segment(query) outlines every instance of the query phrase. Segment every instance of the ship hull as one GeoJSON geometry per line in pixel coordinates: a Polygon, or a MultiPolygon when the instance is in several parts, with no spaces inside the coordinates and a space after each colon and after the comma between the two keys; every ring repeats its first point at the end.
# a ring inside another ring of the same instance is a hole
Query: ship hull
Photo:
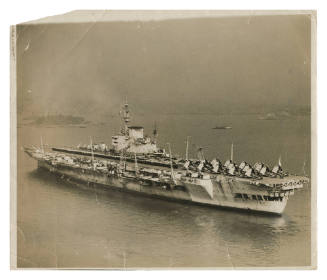
{"type": "Polygon", "coordinates": [[[246,199],[243,197],[235,197],[235,191],[245,186],[236,186],[232,183],[223,177],[218,177],[214,180],[186,180],[178,181],[178,185],[171,189],[164,186],[150,184],[141,181],[135,178],[129,178],[116,176],[99,172],[95,170],[88,170],[59,165],[54,165],[42,159],[38,159],[38,167],[51,172],[63,178],[71,179],[75,181],[83,182],[88,185],[93,184],[101,185],[107,188],[115,189],[128,192],[132,192],[157,198],[193,203],[210,206],[229,208],[252,211],[281,215],[286,207],[288,197],[284,197],[279,200],[270,201],[246,199]]]}

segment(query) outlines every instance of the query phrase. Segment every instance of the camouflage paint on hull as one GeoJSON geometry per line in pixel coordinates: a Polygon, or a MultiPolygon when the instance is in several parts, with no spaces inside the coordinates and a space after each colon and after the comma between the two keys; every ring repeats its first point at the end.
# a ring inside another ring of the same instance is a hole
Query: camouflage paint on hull
{"type": "MultiPolygon", "coordinates": [[[[259,200],[257,195],[261,192],[256,188],[222,175],[217,175],[215,179],[183,178],[177,180],[177,185],[172,189],[157,185],[150,184],[141,181],[135,178],[119,177],[115,175],[105,174],[95,170],[88,170],[58,165],[53,165],[39,158],[38,163],[39,168],[43,168],[60,176],[70,178],[87,183],[99,184],[107,187],[144,194],[154,197],[193,202],[199,204],[232,208],[280,214],[285,210],[288,198],[288,194],[273,201],[259,200]],[[237,197],[237,194],[247,193],[247,197],[237,197]],[[258,199],[252,199],[251,194],[251,188],[253,188],[252,192],[258,199]]],[[[271,197],[271,193],[267,190],[261,190],[262,196],[271,197]]]]}

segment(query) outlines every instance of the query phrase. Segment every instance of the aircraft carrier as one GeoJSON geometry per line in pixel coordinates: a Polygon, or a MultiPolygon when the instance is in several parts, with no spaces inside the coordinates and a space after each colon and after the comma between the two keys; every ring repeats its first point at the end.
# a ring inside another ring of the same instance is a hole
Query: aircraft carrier
{"type": "Polygon", "coordinates": [[[173,156],[169,144],[169,152],[157,147],[157,128],[154,129],[153,138],[143,136],[143,126],[129,126],[130,120],[129,107],[126,101],[120,112],[123,124],[120,134],[112,137],[112,144],[110,149],[105,143],[94,144],[91,139],[89,145],[80,145],[75,148],[52,147],[51,150],[46,150],[41,141],[41,147],[24,147],[25,152],[30,156],[38,161],[38,167],[54,173],[73,182],[81,182],[89,185],[96,184],[125,191],[143,194],[158,198],[170,199],[208,205],[271,213],[279,215],[283,213],[289,198],[293,195],[296,190],[302,188],[310,180],[306,177],[288,174],[281,168],[281,162],[271,169],[263,163],[257,162],[253,166],[244,161],[237,165],[233,160],[233,149],[231,149],[231,157],[223,165],[220,160],[215,158],[210,161],[206,160],[199,149],[198,159],[189,159],[188,154],[188,138],[187,141],[185,158],[178,158],[173,156]]]}

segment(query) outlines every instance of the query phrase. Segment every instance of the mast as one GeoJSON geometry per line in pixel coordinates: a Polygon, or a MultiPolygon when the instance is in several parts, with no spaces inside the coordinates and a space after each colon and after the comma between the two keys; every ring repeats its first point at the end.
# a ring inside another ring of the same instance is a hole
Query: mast
{"type": "Polygon", "coordinates": [[[41,142],[41,151],[43,155],[44,153],[43,140],[41,135],[41,140],[40,138],[41,142]]]}
{"type": "Polygon", "coordinates": [[[233,161],[233,142],[231,145],[231,161],[233,161]]]}
{"type": "Polygon", "coordinates": [[[94,159],[93,146],[92,137],[90,136],[91,151],[91,156],[93,168],[95,168],[94,165],[94,159]]]}
{"type": "Polygon", "coordinates": [[[187,162],[188,160],[188,156],[189,142],[188,141],[190,136],[187,136],[186,145],[186,155],[185,158],[187,162]]]}
{"type": "Polygon", "coordinates": [[[169,149],[170,161],[171,173],[171,177],[174,181],[173,165],[172,158],[171,148],[170,143],[167,143],[169,149]]]}
{"type": "Polygon", "coordinates": [[[124,123],[124,127],[122,129],[123,134],[126,135],[127,135],[128,131],[128,125],[130,121],[130,119],[129,106],[127,100],[127,96],[125,102],[125,103],[122,108],[122,112],[121,110],[120,114],[124,123]]]}
{"type": "Polygon", "coordinates": [[[306,172],[305,169],[306,165],[306,161],[304,159],[303,168],[303,172],[304,176],[306,176],[306,172]]]}
{"type": "Polygon", "coordinates": [[[197,154],[198,158],[200,161],[204,161],[205,159],[203,151],[203,148],[201,147],[198,148],[198,153],[197,154]]]}
{"type": "Polygon", "coordinates": [[[156,122],[154,122],[154,131],[153,129],[154,143],[158,142],[157,141],[158,133],[156,122]]]}

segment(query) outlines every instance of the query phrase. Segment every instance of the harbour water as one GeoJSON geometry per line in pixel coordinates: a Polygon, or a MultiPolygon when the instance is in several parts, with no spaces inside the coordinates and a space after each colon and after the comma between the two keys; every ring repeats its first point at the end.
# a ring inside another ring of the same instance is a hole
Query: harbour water
{"type": "MultiPolygon", "coordinates": [[[[42,127],[18,125],[18,177],[17,218],[18,222],[17,243],[18,267],[100,268],[169,267],[278,267],[310,266],[311,258],[310,185],[299,191],[290,199],[282,217],[220,209],[166,201],[96,187],[76,186],[37,169],[37,163],[22,152],[21,147],[27,145],[39,145],[41,135],[46,146],[76,146],[80,143],[88,143],[91,135],[94,142],[104,141],[109,144],[112,136],[118,131],[120,123],[118,117],[107,120],[104,125],[90,125],[86,127],[42,127]]],[[[300,116],[282,120],[259,120],[257,115],[166,115],[164,116],[133,116],[134,123],[143,125],[150,136],[155,119],[159,130],[159,145],[167,148],[167,142],[171,143],[173,153],[184,155],[186,136],[190,136],[190,155],[195,157],[197,148],[203,147],[205,156],[209,159],[217,157],[224,161],[229,157],[231,143],[234,143],[234,161],[239,162],[245,160],[251,163],[262,161],[272,167],[281,155],[283,168],[297,175],[310,174],[310,117],[300,116]],[[233,126],[228,130],[212,130],[217,125],[233,126]]]]}

